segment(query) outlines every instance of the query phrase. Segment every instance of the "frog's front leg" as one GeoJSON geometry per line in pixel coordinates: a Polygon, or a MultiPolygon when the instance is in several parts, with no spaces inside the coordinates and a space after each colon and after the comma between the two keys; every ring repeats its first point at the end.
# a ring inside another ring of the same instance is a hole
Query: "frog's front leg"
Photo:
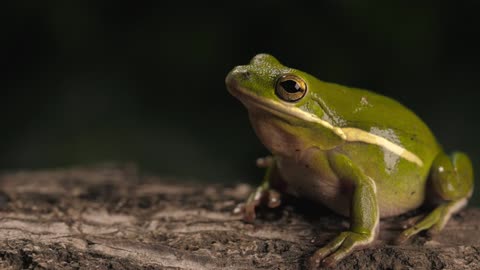
{"type": "Polygon", "coordinates": [[[473,171],[471,162],[466,154],[459,152],[453,153],[450,157],[442,152],[437,156],[432,165],[430,173],[430,182],[432,189],[435,193],[442,201],[434,210],[418,223],[412,227],[406,230],[398,237],[397,242],[401,243],[421,231],[426,230],[431,234],[435,234],[441,231],[450,218],[452,214],[458,211],[466,205],[469,197],[471,196],[473,189],[473,171]]]}
{"type": "Polygon", "coordinates": [[[311,258],[311,265],[313,269],[321,263],[325,265],[333,265],[346,256],[353,250],[360,247],[365,246],[374,241],[379,225],[379,209],[377,204],[376,187],[375,182],[369,177],[346,156],[342,154],[332,153],[329,157],[329,161],[332,168],[338,176],[344,181],[350,182],[353,186],[353,190],[350,211],[350,227],[349,231],[342,232],[325,246],[319,249],[311,258]]]}
{"type": "Polygon", "coordinates": [[[234,210],[234,214],[243,214],[243,219],[247,222],[253,222],[256,216],[255,212],[255,208],[260,205],[263,201],[267,201],[268,207],[273,208],[278,207],[281,203],[280,199],[280,195],[277,191],[272,188],[272,183],[274,175],[276,168],[276,163],[273,157],[269,156],[268,157],[262,158],[257,159],[257,166],[261,168],[267,168],[262,182],[249,196],[245,203],[240,203],[234,210]]]}

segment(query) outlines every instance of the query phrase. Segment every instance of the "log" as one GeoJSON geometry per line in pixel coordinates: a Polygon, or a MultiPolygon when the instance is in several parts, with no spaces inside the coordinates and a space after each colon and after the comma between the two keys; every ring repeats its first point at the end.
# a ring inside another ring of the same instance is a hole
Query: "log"
{"type": "MultiPolygon", "coordinates": [[[[298,199],[285,197],[283,207],[275,209],[259,209],[259,216],[254,224],[244,223],[239,217],[232,214],[234,207],[245,199],[252,190],[250,185],[239,183],[196,183],[164,178],[140,171],[133,164],[123,164],[35,171],[20,171],[5,173],[0,176],[0,269],[305,269],[310,255],[340,231],[348,227],[347,220],[317,205],[298,199]]],[[[396,245],[391,242],[408,223],[423,213],[421,209],[415,212],[382,221],[379,238],[372,247],[356,251],[337,265],[334,269],[480,269],[480,210],[475,208],[468,208],[454,215],[442,233],[432,238],[422,234],[408,244],[396,245]]]]}

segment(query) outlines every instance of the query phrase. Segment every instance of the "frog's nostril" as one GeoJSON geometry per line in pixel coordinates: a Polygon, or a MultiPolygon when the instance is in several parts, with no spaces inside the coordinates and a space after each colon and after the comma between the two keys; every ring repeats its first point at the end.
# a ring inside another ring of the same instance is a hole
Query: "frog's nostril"
{"type": "Polygon", "coordinates": [[[246,66],[237,66],[227,74],[225,81],[226,81],[227,85],[232,85],[241,81],[249,80],[251,76],[251,74],[248,70],[246,66]]]}
{"type": "Polygon", "coordinates": [[[233,73],[235,73],[238,78],[245,79],[249,79],[251,75],[251,74],[248,69],[247,66],[239,66],[234,69],[233,73]]]}
{"type": "Polygon", "coordinates": [[[251,75],[251,73],[247,70],[246,70],[241,73],[241,74],[244,79],[249,79],[251,75]]]}

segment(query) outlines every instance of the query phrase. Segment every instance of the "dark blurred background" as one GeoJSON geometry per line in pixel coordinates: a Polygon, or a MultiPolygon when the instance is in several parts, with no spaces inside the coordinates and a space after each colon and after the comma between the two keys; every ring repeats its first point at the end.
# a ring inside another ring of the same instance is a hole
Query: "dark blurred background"
{"type": "Polygon", "coordinates": [[[177,1],[176,6],[167,7],[164,1],[141,1],[125,3],[114,1],[12,1],[2,3],[0,14],[2,29],[0,40],[0,86],[2,90],[0,105],[1,136],[0,145],[0,170],[48,168],[113,161],[135,162],[144,170],[181,179],[222,182],[243,181],[256,184],[263,173],[253,165],[255,158],[268,153],[255,137],[243,106],[225,90],[224,77],[233,66],[247,63],[256,53],[265,52],[273,54],[285,64],[308,72],[323,80],[369,89],[393,97],[412,109],[427,122],[447,151],[461,149],[471,155],[480,176],[479,117],[480,76],[479,1],[422,1],[414,4],[401,1],[316,1],[314,6],[302,1],[270,1],[239,1],[220,4],[214,8],[194,7],[192,3],[177,1]]]}

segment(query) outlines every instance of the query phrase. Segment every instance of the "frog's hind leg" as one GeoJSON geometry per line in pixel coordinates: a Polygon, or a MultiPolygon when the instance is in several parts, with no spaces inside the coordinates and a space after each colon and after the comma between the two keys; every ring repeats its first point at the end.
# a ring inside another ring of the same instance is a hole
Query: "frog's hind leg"
{"type": "Polygon", "coordinates": [[[450,157],[442,153],[437,156],[432,165],[430,173],[430,183],[435,194],[442,202],[436,208],[417,224],[403,232],[396,241],[403,242],[412,236],[417,234],[421,231],[426,230],[431,234],[435,234],[441,231],[452,215],[464,207],[472,193],[473,189],[473,171],[471,162],[466,154],[459,152],[455,152],[450,157]]]}

